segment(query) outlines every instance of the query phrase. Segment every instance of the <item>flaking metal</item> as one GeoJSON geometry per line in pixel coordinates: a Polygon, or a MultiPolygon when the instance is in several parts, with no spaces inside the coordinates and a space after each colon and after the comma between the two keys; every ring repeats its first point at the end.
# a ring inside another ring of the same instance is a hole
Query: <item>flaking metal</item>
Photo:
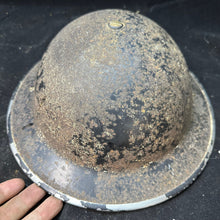
{"type": "Polygon", "coordinates": [[[206,93],[193,74],[189,72],[185,60],[178,47],[170,36],[160,27],[149,19],[141,15],[121,10],[104,10],[88,14],[77,19],[66,26],[51,42],[41,61],[29,72],[19,85],[12,98],[8,113],[8,131],[12,151],[21,167],[26,171],[30,178],[55,196],[77,206],[106,211],[132,210],[146,207],[160,203],[174,196],[185,188],[194,180],[204,167],[212,150],[215,133],[215,128],[212,108],[206,93]]]}
{"type": "Polygon", "coordinates": [[[51,146],[68,159],[79,165],[99,170],[105,170],[120,171],[140,167],[150,162],[156,161],[175,147],[182,137],[185,128],[190,119],[191,109],[191,82],[186,63],[180,51],[175,43],[165,31],[149,19],[137,14],[133,17],[129,11],[103,11],[82,17],[65,27],[52,41],[43,57],[37,79],[35,89],[36,100],[35,107],[36,112],[35,119],[41,133],[51,146]],[[111,26],[116,29],[109,28],[109,19],[111,26]],[[123,23],[123,29],[118,27],[123,23]]]}

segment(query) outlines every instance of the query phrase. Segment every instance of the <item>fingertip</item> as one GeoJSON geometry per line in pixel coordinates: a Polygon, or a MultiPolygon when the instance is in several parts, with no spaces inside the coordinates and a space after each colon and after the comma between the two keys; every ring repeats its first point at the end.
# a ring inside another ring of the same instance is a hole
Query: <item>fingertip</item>
{"type": "MultiPolygon", "coordinates": [[[[20,187],[23,188],[25,187],[25,183],[23,179],[19,178],[15,178],[11,179],[11,180],[13,183],[14,184],[15,184],[20,187]]],[[[9,181],[10,181],[10,180],[9,180],[9,181]]]]}
{"type": "Polygon", "coordinates": [[[41,193],[46,195],[46,193],[44,189],[39,186],[35,183],[32,183],[32,184],[28,186],[28,190],[32,192],[33,194],[36,193],[41,193]]]}
{"type": "Polygon", "coordinates": [[[22,199],[22,200],[28,207],[33,205],[44,197],[46,194],[45,190],[44,190],[36,184],[34,183],[33,183],[30,185],[23,191],[19,194],[21,199],[22,199]]]}
{"type": "Polygon", "coordinates": [[[19,178],[16,178],[6,181],[7,187],[8,185],[7,189],[11,191],[12,190],[17,194],[19,192],[25,187],[25,183],[23,179],[19,178]]]}
{"type": "Polygon", "coordinates": [[[22,179],[18,178],[14,178],[1,183],[0,186],[0,204],[1,204],[8,200],[17,194],[25,187],[25,183],[22,179]]]}
{"type": "Polygon", "coordinates": [[[63,206],[63,202],[60,200],[52,196],[50,196],[38,207],[34,211],[24,218],[26,220],[38,219],[45,220],[52,219],[62,210],[63,206]]]}
{"type": "Polygon", "coordinates": [[[47,199],[50,200],[51,206],[55,208],[57,210],[61,210],[63,206],[63,201],[53,196],[51,196],[47,199]]]}
{"type": "Polygon", "coordinates": [[[55,218],[54,217],[62,210],[63,206],[63,201],[61,201],[61,200],[54,197],[55,196],[51,196],[46,200],[45,201],[45,207],[47,206],[49,211],[50,210],[52,211],[49,213],[41,210],[42,212],[41,211],[42,215],[42,218],[43,220],[55,218]]]}
{"type": "Polygon", "coordinates": [[[14,178],[9,180],[8,180],[1,183],[0,182],[0,186],[8,184],[6,185],[14,185],[22,187],[26,186],[25,185],[25,183],[23,179],[19,178],[14,178]]]}

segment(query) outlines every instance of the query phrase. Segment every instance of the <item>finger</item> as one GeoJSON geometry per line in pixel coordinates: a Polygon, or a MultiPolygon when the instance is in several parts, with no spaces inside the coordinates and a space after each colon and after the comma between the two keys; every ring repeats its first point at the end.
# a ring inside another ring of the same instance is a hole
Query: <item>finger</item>
{"type": "Polygon", "coordinates": [[[10,199],[20,192],[23,188],[24,188],[25,184],[23,180],[18,178],[15,178],[1,183],[0,186],[0,205],[6,201],[10,199]]]}
{"type": "Polygon", "coordinates": [[[63,206],[63,202],[60,200],[52,196],[48,197],[43,203],[27,216],[22,220],[46,220],[53,219],[61,210],[63,206]]]}
{"type": "Polygon", "coordinates": [[[29,210],[39,201],[45,196],[46,192],[35,184],[32,184],[16,196],[0,207],[0,216],[1,214],[6,217],[4,218],[7,219],[19,219],[24,216],[27,212],[29,210]]]}

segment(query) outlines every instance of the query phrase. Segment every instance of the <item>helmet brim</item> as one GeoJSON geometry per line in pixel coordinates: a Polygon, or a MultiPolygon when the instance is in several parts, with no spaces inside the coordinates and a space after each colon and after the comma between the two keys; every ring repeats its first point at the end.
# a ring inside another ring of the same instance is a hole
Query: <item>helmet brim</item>
{"type": "Polygon", "coordinates": [[[81,207],[105,211],[119,211],[134,210],[143,208],[158,204],[178,194],[192,183],[205,167],[213,148],[215,136],[215,122],[212,107],[209,99],[204,89],[192,72],[190,74],[192,85],[192,109],[191,122],[181,141],[173,151],[165,155],[160,161],[149,163],[144,166],[134,170],[121,172],[114,172],[98,171],[81,167],[75,164],[61,156],[47,144],[34,121],[34,103],[35,99],[34,92],[36,76],[39,68],[40,63],[37,63],[19,84],[12,97],[9,105],[7,117],[7,129],[10,141],[10,145],[13,155],[24,172],[28,175],[31,180],[56,197],[68,203],[81,207]]]}

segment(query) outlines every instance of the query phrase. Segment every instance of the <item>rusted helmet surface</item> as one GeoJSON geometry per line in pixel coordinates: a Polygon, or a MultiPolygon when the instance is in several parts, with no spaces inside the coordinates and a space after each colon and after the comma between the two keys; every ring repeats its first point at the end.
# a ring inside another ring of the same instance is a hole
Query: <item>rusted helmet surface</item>
{"type": "Polygon", "coordinates": [[[8,112],[8,131],[12,150],[21,167],[33,181],[58,198],[75,205],[100,210],[110,210],[114,211],[139,209],[160,203],[172,197],[188,186],[197,176],[205,166],[213,147],[214,135],[214,120],[211,106],[205,91],[193,74],[189,71],[185,60],[177,45],[167,32],[151,20],[139,14],[122,10],[103,10],[87,14],[75,20],[63,28],[51,42],[41,60],[33,67],[22,81],[12,97],[8,112]]]}

